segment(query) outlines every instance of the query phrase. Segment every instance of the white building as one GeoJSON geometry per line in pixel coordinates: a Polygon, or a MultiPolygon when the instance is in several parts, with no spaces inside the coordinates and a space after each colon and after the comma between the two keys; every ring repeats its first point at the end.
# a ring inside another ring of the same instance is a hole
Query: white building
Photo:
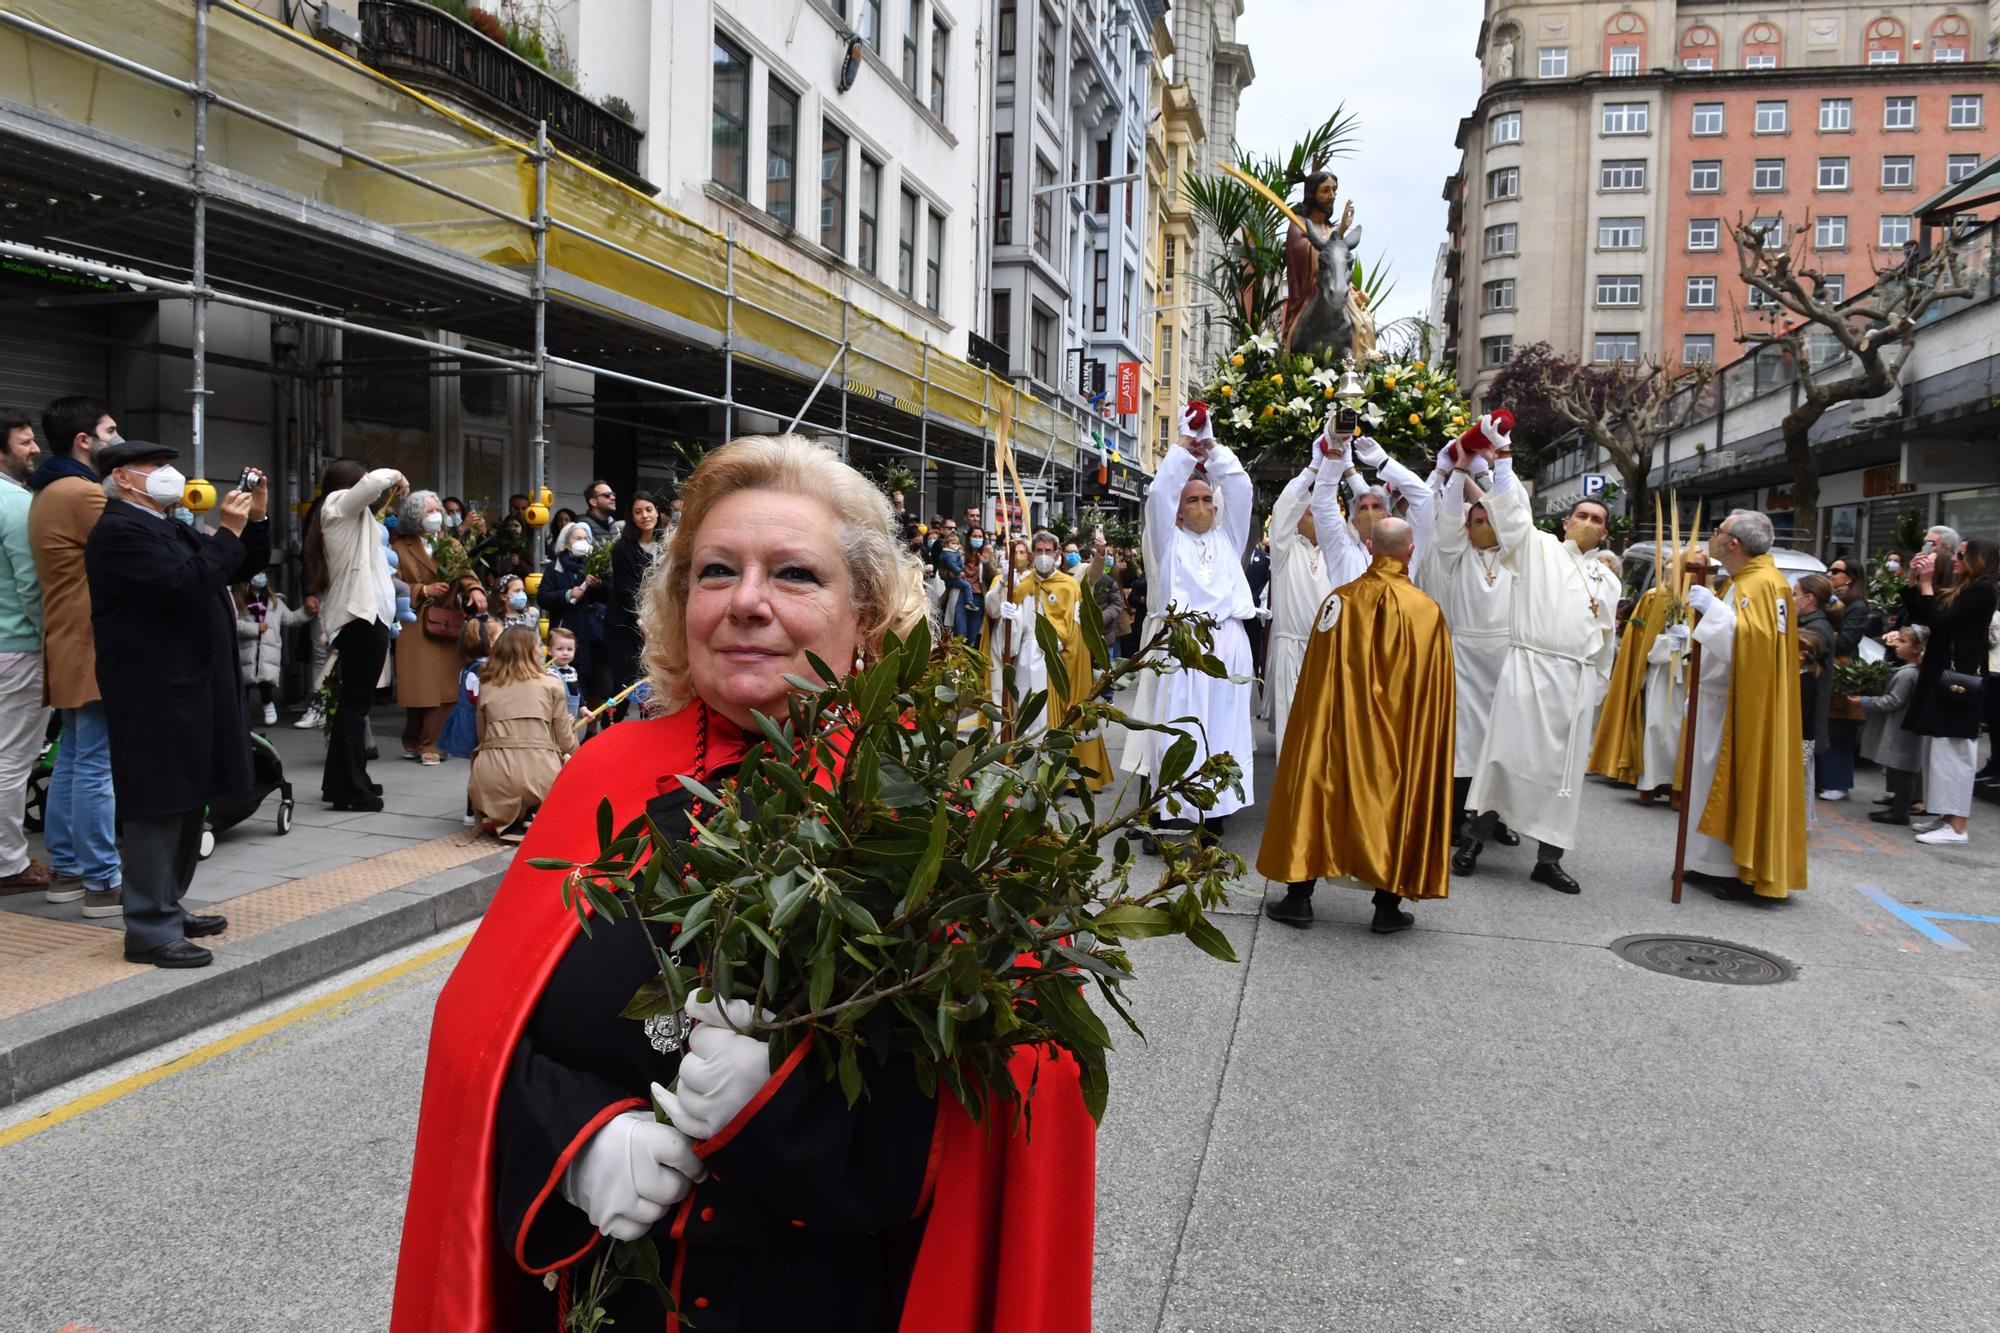
{"type": "MultiPolygon", "coordinates": [[[[1213,173],[1220,162],[1235,163],[1242,157],[1235,134],[1242,92],[1254,81],[1255,71],[1248,47],[1236,40],[1236,25],[1244,7],[1244,0],[1175,0],[1170,16],[1173,27],[1173,82],[1187,84],[1206,130],[1193,169],[1205,176],[1213,173]]],[[[1184,271],[1206,277],[1221,254],[1223,241],[1205,226],[1199,226],[1195,253],[1184,258],[1184,271]]],[[[1226,327],[1218,320],[1203,321],[1199,362],[1206,363],[1225,347],[1226,327]]]]}

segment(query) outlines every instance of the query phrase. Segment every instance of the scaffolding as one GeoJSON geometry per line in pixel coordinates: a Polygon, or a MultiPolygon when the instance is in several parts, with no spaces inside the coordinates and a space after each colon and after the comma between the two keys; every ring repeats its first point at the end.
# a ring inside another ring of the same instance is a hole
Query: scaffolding
{"type": "Polygon", "coordinates": [[[423,353],[434,374],[459,374],[463,365],[527,379],[531,487],[548,484],[549,412],[552,367],[722,413],[724,439],[749,409],[838,440],[844,455],[855,442],[914,460],[919,474],[939,464],[976,472],[984,494],[995,429],[1008,413],[1014,445],[1043,470],[1080,471],[1089,446],[1083,426],[1007,381],[914,337],[551,145],[545,120],[530,141],[497,132],[237,0],[0,0],[0,84],[17,95],[0,101],[7,214],[0,256],[189,302],[193,324],[189,406],[195,475],[206,475],[209,308],[218,304],[385,341],[423,353]],[[657,363],[706,355],[719,363],[719,385],[698,372],[666,377],[657,363]],[[83,181],[95,215],[86,229],[65,225],[83,181]],[[425,331],[476,339],[498,353],[446,341],[425,331]]]}

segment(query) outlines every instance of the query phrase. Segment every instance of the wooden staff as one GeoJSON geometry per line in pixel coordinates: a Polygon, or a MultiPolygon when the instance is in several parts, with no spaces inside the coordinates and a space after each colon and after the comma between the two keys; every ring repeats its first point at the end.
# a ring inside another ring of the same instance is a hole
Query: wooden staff
{"type": "Polygon", "coordinates": [[[573,728],[582,728],[609,710],[615,708],[633,693],[644,682],[643,678],[632,683],[594,709],[580,715],[573,723],[573,728]]]}
{"type": "MultiPolygon", "coordinates": [[[[1701,649],[1698,642],[1691,645],[1688,668],[1688,689],[1682,740],[1680,802],[1671,901],[1675,905],[1681,903],[1685,874],[1686,849],[1691,806],[1692,770],[1695,752],[1695,727],[1698,710],[1701,649]]],[[[1677,582],[1680,586],[1683,620],[1692,628],[1692,613],[1686,606],[1686,596],[1692,585],[1692,577],[1685,568],[1686,560],[1677,553],[1677,582]]],[[[1691,542],[1699,533],[1700,503],[1690,533],[1691,542]]]]}

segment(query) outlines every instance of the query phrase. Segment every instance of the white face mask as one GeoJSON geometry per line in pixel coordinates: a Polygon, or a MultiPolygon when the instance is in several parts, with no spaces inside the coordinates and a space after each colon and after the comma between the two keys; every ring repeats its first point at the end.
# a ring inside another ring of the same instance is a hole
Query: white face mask
{"type": "Polygon", "coordinates": [[[591,553],[592,545],[588,540],[575,540],[570,543],[569,550],[572,555],[580,557],[586,557],[591,553]]]}
{"type": "Polygon", "coordinates": [[[1885,566],[1888,572],[1893,573],[1900,571],[1901,565],[1900,561],[1888,561],[1885,566]]]}
{"type": "Polygon", "coordinates": [[[462,522],[462,516],[456,513],[447,513],[445,516],[445,525],[452,528],[456,528],[460,526],[462,522]]]}
{"type": "Polygon", "coordinates": [[[145,476],[140,487],[134,488],[128,485],[127,489],[139,489],[150,498],[164,506],[180,502],[186,488],[186,480],[183,474],[171,464],[166,464],[145,476]]]}
{"type": "Polygon", "coordinates": [[[444,515],[436,510],[424,515],[422,522],[422,529],[429,534],[436,534],[444,528],[444,515]]]}
{"type": "Polygon", "coordinates": [[[1035,573],[1039,576],[1046,577],[1054,572],[1056,565],[1056,558],[1050,554],[1044,553],[1035,555],[1032,562],[1035,573]]]}

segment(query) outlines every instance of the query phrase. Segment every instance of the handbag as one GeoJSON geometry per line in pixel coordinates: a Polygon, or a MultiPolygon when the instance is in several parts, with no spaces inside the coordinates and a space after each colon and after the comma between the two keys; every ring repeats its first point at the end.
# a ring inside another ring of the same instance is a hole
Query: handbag
{"type": "Polygon", "coordinates": [[[448,603],[434,603],[424,606],[420,619],[423,632],[428,639],[458,644],[467,620],[465,612],[448,603]]]}
{"type": "Polygon", "coordinates": [[[1983,674],[1973,674],[1947,669],[1940,674],[1938,685],[1939,689],[1952,696],[1952,702],[1958,706],[1971,706],[1981,703],[1986,679],[1983,674]]]}

